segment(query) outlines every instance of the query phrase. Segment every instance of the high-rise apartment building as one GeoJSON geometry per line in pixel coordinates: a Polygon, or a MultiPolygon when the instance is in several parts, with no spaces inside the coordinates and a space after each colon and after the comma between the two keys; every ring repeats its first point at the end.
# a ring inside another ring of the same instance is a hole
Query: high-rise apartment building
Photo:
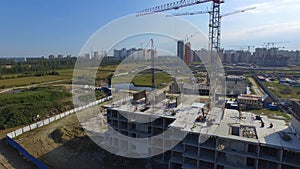
{"type": "Polygon", "coordinates": [[[177,43],[177,55],[180,59],[184,60],[184,49],[185,51],[184,46],[184,42],[179,40],[177,43]]]}

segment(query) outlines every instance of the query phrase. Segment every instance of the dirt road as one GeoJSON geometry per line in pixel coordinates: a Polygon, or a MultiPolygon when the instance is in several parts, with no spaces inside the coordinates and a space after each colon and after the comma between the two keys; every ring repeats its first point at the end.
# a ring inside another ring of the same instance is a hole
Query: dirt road
{"type": "Polygon", "coordinates": [[[252,85],[251,87],[252,89],[255,93],[254,94],[261,96],[265,95],[264,91],[263,91],[252,77],[248,77],[248,78],[252,85]]]}

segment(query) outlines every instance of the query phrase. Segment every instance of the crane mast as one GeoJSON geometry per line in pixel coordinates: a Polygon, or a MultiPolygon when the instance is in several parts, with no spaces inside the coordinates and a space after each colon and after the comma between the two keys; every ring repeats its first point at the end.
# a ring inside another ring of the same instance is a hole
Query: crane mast
{"type": "MultiPolygon", "coordinates": [[[[220,45],[221,38],[220,40],[221,30],[221,19],[225,16],[227,16],[243,12],[254,9],[257,7],[252,7],[243,9],[220,15],[220,4],[216,3],[213,3],[213,6],[212,11],[202,11],[190,12],[180,13],[176,13],[172,15],[167,15],[169,16],[173,16],[192,15],[204,14],[208,13],[210,14],[209,23],[209,51],[214,52],[212,51],[217,51],[217,54],[221,54],[220,51],[220,45]]],[[[210,64],[210,66],[216,66],[212,64],[217,62],[218,61],[212,59],[216,59],[211,57],[210,64]]],[[[209,83],[209,79],[207,75],[207,83],[209,83]]],[[[210,54],[212,57],[213,53],[210,53],[210,54]]]]}
{"type": "MultiPolygon", "coordinates": [[[[209,70],[211,74],[210,75],[211,79],[207,81],[214,81],[215,83],[216,78],[216,74],[215,74],[217,67],[217,63],[218,57],[217,53],[219,53],[220,47],[220,21],[221,23],[220,7],[221,3],[225,3],[224,2],[223,0],[181,0],[179,1],[171,2],[166,4],[157,6],[150,8],[145,9],[139,12],[136,16],[140,16],[152,14],[165,11],[172,10],[176,10],[180,8],[210,2],[212,2],[212,11],[210,12],[209,37],[209,47],[210,57],[209,70]]],[[[211,86],[210,95],[213,100],[211,100],[211,104],[215,104],[216,100],[215,93],[216,88],[216,84],[212,82],[211,86]]],[[[208,76],[207,74],[207,79],[209,79],[208,76]]]]}
{"type": "Polygon", "coordinates": [[[210,55],[209,60],[209,73],[207,73],[207,84],[210,85],[210,90],[209,94],[211,99],[211,103],[213,106],[216,102],[216,92],[217,88],[216,84],[217,76],[216,74],[217,70],[217,63],[220,52],[220,34],[221,36],[220,29],[221,20],[220,9],[220,3],[217,3],[213,2],[213,5],[211,13],[210,11],[209,30],[209,51],[210,55]],[[210,77],[209,75],[210,72],[210,77]]]}
{"type": "MultiPolygon", "coordinates": [[[[137,13],[137,16],[140,16],[152,14],[165,11],[172,10],[176,10],[183,7],[191,6],[209,2],[212,2],[212,10],[208,13],[210,14],[209,35],[209,50],[212,54],[213,51],[219,52],[220,48],[220,34],[221,36],[220,30],[221,20],[220,7],[221,3],[225,3],[224,2],[223,0],[181,0],[179,1],[171,2],[166,4],[160,5],[153,7],[145,9],[137,13]]],[[[211,58],[211,62],[215,61],[218,59],[216,58],[211,58]]]]}
{"type": "Polygon", "coordinates": [[[210,13],[209,30],[209,39],[210,45],[209,47],[210,51],[218,51],[220,47],[220,27],[221,21],[220,23],[221,18],[220,11],[220,4],[218,3],[213,3],[212,11],[208,12],[210,13]]]}

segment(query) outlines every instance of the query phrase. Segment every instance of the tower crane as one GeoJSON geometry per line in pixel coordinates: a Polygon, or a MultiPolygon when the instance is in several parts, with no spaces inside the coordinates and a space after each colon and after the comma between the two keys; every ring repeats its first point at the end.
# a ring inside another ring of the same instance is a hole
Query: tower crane
{"type": "Polygon", "coordinates": [[[273,49],[274,46],[275,48],[275,44],[289,43],[290,42],[283,41],[280,41],[276,42],[264,42],[263,46],[264,46],[268,49],[270,46],[271,44],[273,49]]]}
{"type": "MultiPolygon", "coordinates": [[[[216,72],[217,66],[216,66],[218,58],[218,54],[220,50],[220,37],[221,33],[220,30],[221,20],[220,7],[223,2],[225,1],[221,0],[181,0],[179,1],[172,2],[165,4],[161,5],[150,8],[145,9],[139,12],[138,12],[137,16],[149,15],[150,14],[167,11],[172,10],[178,10],[179,8],[196,5],[204,3],[212,2],[212,7],[211,11],[207,12],[210,14],[209,25],[209,42],[210,64],[210,68],[211,76],[215,81],[216,79],[216,72]]],[[[239,12],[243,12],[251,9],[246,9],[238,11],[237,11],[223,15],[224,16],[234,14],[239,12]]],[[[215,92],[213,91],[209,93],[213,95],[214,94],[212,103],[215,102],[215,92]]],[[[214,83],[212,83],[211,89],[216,91],[216,87],[214,83]]],[[[206,12],[198,12],[198,14],[204,13],[206,12]]]]}
{"type": "Polygon", "coordinates": [[[231,47],[240,48],[238,49],[243,50],[247,49],[248,52],[250,52],[250,50],[255,48],[255,46],[253,45],[249,45],[247,46],[229,46],[231,47]]]}
{"type": "MultiPolygon", "coordinates": [[[[212,11],[206,10],[208,11],[199,11],[191,12],[177,13],[170,15],[166,15],[169,16],[178,16],[191,15],[206,14],[208,13],[211,16],[212,11]]],[[[220,19],[224,18],[222,17],[233,15],[239,13],[245,12],[251,10],[256,9],[256,7],[248,7],[250,8],[241,9],[243,10],[238,10],[228,13],[220,15],[220,19]]],[[[220,46],[215,46],[217,51],[220,49],[220,46]]],[[[211,23],[210,21],[209,28],[211,28],[212,24],[211,25],[212,21],[211,23]]],[[[220,37],[218,38],[219,40],[220,42],[220,37]]],[[[220,36],[220,34],[216,35],[219,36],[220,36]]],[[[219,33],[220,31],[220,30],[219,28],[219,33]]],[[[210,37],[212,37],[211,34],[210,37]]],[[[220,23],[219,26],[220,27],[220,23]]],[[[211,33],[211,30],[210,31],[211,33]]]]}
{"type": "MultiPolygon", "coordinates": [[[[191,15],[206,14],[208,14],[212,11],[207,10],[205,11],[199,11],[189,12],[177,13],[169,15],[167,15],[168,17],[172,16],[176,16],[191,15]]],[[[245,12],[249,10],[256,9],[256,7],[249,7],[251,8],[246,8],[241,10],[237,10],[232,12],[220,15],[221,18],[225,16],[233,15],[233,14],[245,12]]]]}
{"type": "MultiPolygon", "coordinates": [[[[225,2],[222,0],[181,0],[179,1],[171,2],[166,4],[157,6],[150,8],[145,9],[139,12],[136,16],[141,16],[161,12],[172,10],[178,10],[179,8],[196,5],[204,3],[212,2],[212,9],[210,12],[209,36],[209,42],[210,64],[210,69],[212,81],[216,79],[216,77],[215,73],[217,68],[215,65],[217,62],[218,55],[212,55],[216,52],[213,51],[219,52],[220,46],[220,21],[221,17],[220,12],[220,5],[225,2]]],[[[215,105],[216,99],[216,95],[215,91],[216,89],[215,85],[217,84],[213,83],[211,85],[210,96],[212,96],[211,104],[215,105]]]]}
{"type": "MultiPolygon", "coordinates": [[[[250,7],[241,10],[237,10],[232,12],[221,15],[218,12],[219,17],[218,20],[218,24],[215,24],[213,18],[214,11],[214,7],[212,11],[207,10],[207,11],[186,12],[182,13],[178,13],[171,15],[166,15],[169,16],[178,16],[189,15],[208,14],[206,13],[210,14],[209,33],[209,48],[211,52],[214,50],[218,52],[216,53],[219,54],[215,57],[219,57],[217,56],[220,55],[221,31],[220,27],[221,25],[221,20],[223,17],[233,15],[239,13],[245,12],[249,10],[256,9],[256,7],[250,7]],[[215,32],[214,29],[213,25],[217,25],[218,28],[215,32]]],[[[215,67],[212,65],[218,61],[214,59],[216,58],[211,57],[210,60],[211,58],[210,66],[215,67]]],[[[207,75],[207,83],[209,83],[209,78],[207,75]]],[[[248,48],[250,48],[249,46],[248,48]]],[[[212,57],[212,53],[211,54],[212,57]]],[[[249,50],[250,52],[250,49],[249,50]]]]}
{"type": "Polygon", "coordinates": [[[152,14],[171,10],[177,10],[180,8],[189,6],[198,5],[204,3],[212,2],[212,9],[210,12],[210,23],[209,40],[210,38],[209,47],[210,51],[213,51],[214,49],[218,50],[219,49],[220,39],[220,28],[219,30],[220,24],[220,4],[224,3],[224,1],[222,0],[182,0],[178,1],[172,2],[165,4],[145,9],[139,12],[136,16],[140,16],[152,14]]]}

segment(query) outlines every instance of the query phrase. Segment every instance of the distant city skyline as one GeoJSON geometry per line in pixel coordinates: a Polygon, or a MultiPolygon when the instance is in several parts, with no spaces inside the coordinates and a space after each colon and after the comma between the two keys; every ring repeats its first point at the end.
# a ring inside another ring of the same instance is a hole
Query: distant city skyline
{"type": "MultiPolygon", "coordinates": [[[[13,1],[5,0],[0,7],[0,57],[36,57],[62,54],[65,55],[71,54],[77,56],[82,47],[91,35],[103,26],[120,17],[135,13],[140,10],[169,2],[172,2],[176,0],[133,0],[127,3],[121,0],[101,1],[96,0],[86,1],[58,0],[47,0],[43,1],[35,0],[29,0],[25,1],[17,0],[13,1]]],[[[254,10],[245,12],[222,18],[222,48],[229,49],[237,49],[244,48],[246,51],[246,46],[263,47],[264,42],[287,42],[274,45],[278,47],[284,47],[288,50],[300,50],[300,26],[299,15],[300,3],[296,0],[275,0],[271,1],[263,0],[249,0],[245,1],[235,0],[226,0],[222,7],[222,13],[229,13],[233,11],[250,7],[258,7],[254,10]]],[[[182,17],[193,24],[202,31],[207,37],[208,27],[208,14],[203,15],[187,16],[182,17]]],[[[191,7],[184,8],[174,11],[168,11],[168,13],[174,13],[190,11],[204,11],[210,8],[211,3],[206,3],[191,7]]]]}

